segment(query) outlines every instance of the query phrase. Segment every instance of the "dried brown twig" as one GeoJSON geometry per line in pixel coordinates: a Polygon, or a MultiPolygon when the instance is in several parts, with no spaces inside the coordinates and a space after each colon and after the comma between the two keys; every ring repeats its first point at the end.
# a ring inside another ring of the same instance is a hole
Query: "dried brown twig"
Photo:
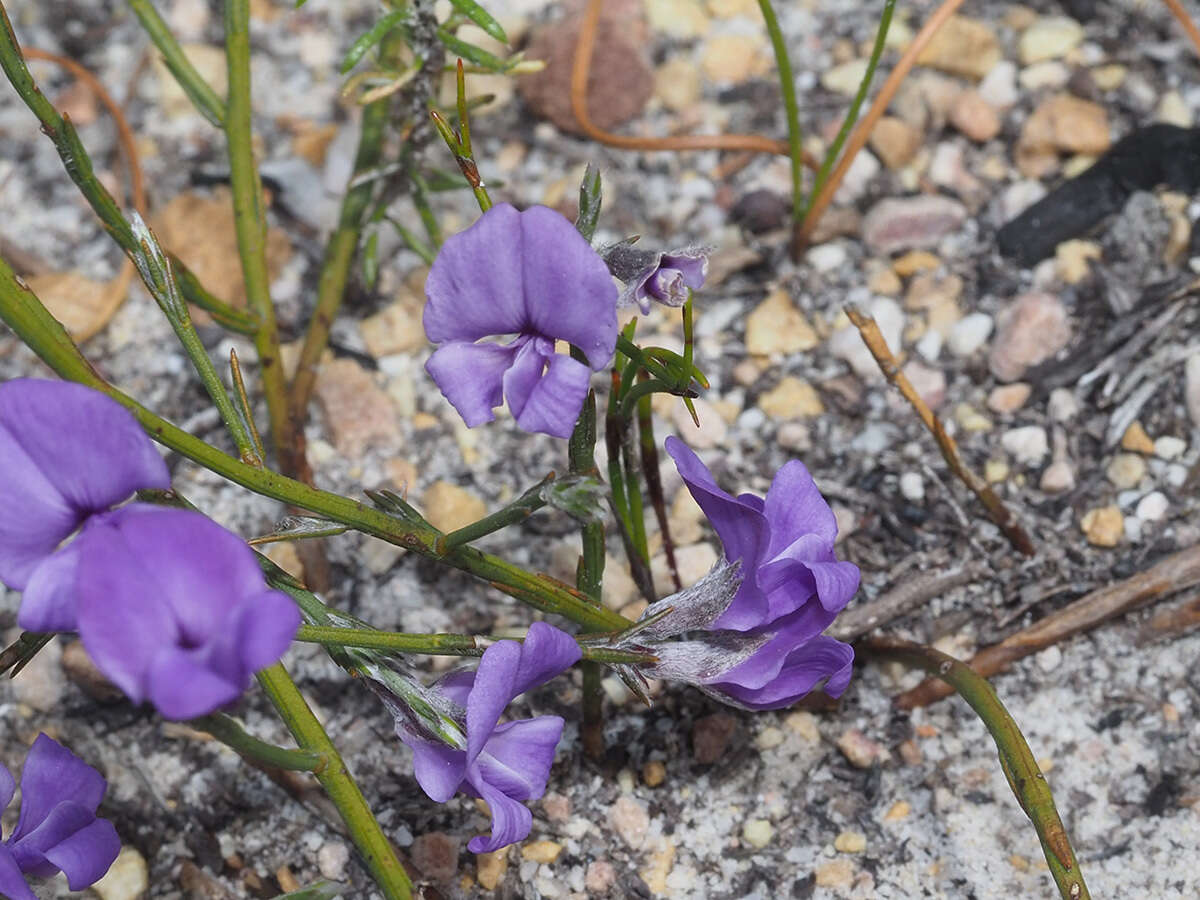
{"type": "Polygon", "coordinates": [[[969,469],[960,456],[955,442],[939,420],[913,387],[902,371],[873,318],[858,311],[852,307],[847,307],[847,314],[875,359],[884,375],[901,393],[914,409],[937,443],[943,457],[951,469],[981,501],[992,519],[1019,552],[1031,557],[1035,552],[1031,539],[1009,510],[986,482],[969,469]]]}
{"type": "MultiPolygon", "coordinates": [[[[1095,590],[1031,626],[976,654],[969,662],[970,667],[985,677],[1004,671],[1015,661],[1073,636],[1090,630],[1114,617],[1141,607],[1170,594],[1200,584],[1200,545],[1195,545],[1170,556],[1146,570],[1120,582],[1095,590]]],[[[927,679],[915,688],[899,695],[895,701],[900,708],[909,709],[929,705],[953,692],[937,679],[927,679]]]]}
{"type": "Polygon", "coordinates": [[[989,570],[985,563],[975,561],[955,568],[904,576],[898,585],[870,602],[853,608],[841,614],[829,631],[830,635],[840,640],[851,641],[910,612],[931,599],[951,589],[980,580],[989,570]]]}

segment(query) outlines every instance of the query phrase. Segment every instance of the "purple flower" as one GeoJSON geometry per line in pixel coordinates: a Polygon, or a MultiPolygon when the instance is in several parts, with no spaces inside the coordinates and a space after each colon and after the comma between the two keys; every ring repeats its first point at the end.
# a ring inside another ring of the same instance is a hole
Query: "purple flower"
{"type": "MultiPolygon", "coordinates": [[[[106,789],[106,781],[98,772],[45,734],[40,734],[28,752],[21,776],[21,799],[19,819],[13,832],[0,846],[0,894],[10,900],[37,900],[23,876],[50,877],[62,870],[72,890],[79,891],[91,885],[104,875],[120,852],[120,842],[112,823],[95,815],[106,789]]],[[[15,783],[9,770],[0,764],[0,809],[6,808],[13,798],[15,783]]]]}
{"type": "Polygon", "coordinates": [[[0,580],[23,594],[17,623],[27,631],[78,631],[96,665],[135,702],[150,701],[168,718],[194,718],[229,703],[245,690],[252,673],[280,659],[299,626],[299,611],[284,593],[268,590],[252,551],[235,535],[195,512],[136,504],[109,510],[140,488],[170,488],[168,469],[132,415],[117,403],[91,388],[63,382],[21,379],[0,384],[0,493],[7,513],[0,517],[0,580]],[[60,547],[78,529],[78,536],[60,547]]]}
{"type": "Polygon", "coordinates": [[[491,837],[476,836],[467,845],[473,853],[490,852],[526,838],[532,826],[532,814],[521,802],[542,797],[564,722],[559,716],[544,716],[498,724],[502,712],[516,696],[555,677],[580,659],[579,645],[569,635],[545,623],[533,623],[524,642],[501,641],[486,649],[475,672],[451,673],[435,689],[465,710],[466,746],[460,750],[421,736],[398,722],[397,734],[413,751],[415,777],[427,795],[438,803],[448,801],[458,790],[487,802],[493,820],[491,837]]]}
{"type": "Polygon", "coordinates": [[[132,415],[115,401],[96,391],[77,384],[35,379],[16,379],[0,384],[0,492],[5,512],[0,518],[0,581],[24,593],[24,606],[59,605],[60,617],[44,620],[51,630],[74,629],[73,605],[45,595],[53,579],[49,577],[63,551],[55,550],[89,515],[108,509],[142,488],[169,488],[170,480],[166,465],[132,415]]]}
{"type": "Polygon", "coordinates": [[[698,456],[677,438],[671,437],[664,443],[687,487],[721,539],[727,560],[742,563],[743,583],[730,606],[714,623],[714,627],[744,631],[753,629],[795,613],[802,613],[819,632],[826,628],[857,591],[860,576],[857,566],[836,559],[833,548],[837,532],[836,520],[805,466],[797,460],[788,461],[776,474],[765,498],[743,493],[736,498],[723,491],[698,456]]]}
{"type": "Polygon", "coordinates": [[[685,607],[642,633],[661,639],[674,636],[684,629],[702,631],[694,640],[657,643],[651,649],[660,661],[645,674],[691,683],[726,702],[753,710],[785,707],[820,685],[830,696],[838,696],[846,688],[852,671],[853,651],[848,645],[822,634],[858,589],[859,571],[853,564],[836,560],[833,550],[837,529],[835,518],[802,463],[792,460],[777,472],[765,499],[747,493],[735,498],[720,489],[698,456],[673,436],[665,444],[688,488],[722,540],[727,561],[739,564],[740,584],[731,584],[720,567],[697,588],[650,606],[643,617],[649,619],[671,606],[685,607]],[[716,603],[724,592],[728,602],[716,603]],[[672,617],[684,625],[672,626],[672,617]]]}
{"type": "Polygon", "coordinates": [[[423,324],[429,340],[440,345],[425,366],[441,391],[470,427],[494,420],[493,410],[506,399],[517,424],[524,430],[569,438],[586,396],[591,372],[601,370],[613,356],[617,336],[616,291],[604,262],[564,217],[543,206],[520,212],[508,204],[496,204],[468,229],[448,240],[436,257],[427,280],[423,324]],[[583,351],[588,365],[554,350],[556,340],[566,341],[583,351]],[[480,341],[486,337],[516,334],[516,338],[507,344],[480,341]]]}
{"type": "Polygon", "coordinates": [[[614,276],[625,283],[618,300],[619,307],[636,303],[645,314],[649,312],[651,299],[670,307],[680,307],[688,300],[688,290],[699,290],[705,282],[708,266],[709,247],[692,247],[666,251],[648,251],[633,248],[631,239],[609,246],[601,251],[607,265],[614,276]]]}
{"type": "MultiPolygon", "coordinates": [[[[239,537],[196,512],[133,503],[115,511],[93,516],[67,550],[74,559],[74,571],[62,566],[63,589],[78,592],[78,629],[85,647],[99,669],[136,703],[148,700],[168,719],[193,719],[234,701],[246,688],[253,673],[276,662],[287,649],[301,621],[297,607],[284,593],[268,589],[252,551],[239,537]]],[[[31,630],[44,630],[22,607],[21,626],[31,630]]]]}

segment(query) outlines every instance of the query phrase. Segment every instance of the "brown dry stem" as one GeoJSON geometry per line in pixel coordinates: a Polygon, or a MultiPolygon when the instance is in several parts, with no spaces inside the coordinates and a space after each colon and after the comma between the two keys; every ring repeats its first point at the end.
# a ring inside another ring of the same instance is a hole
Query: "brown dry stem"
{"type": "Polygon", "coordinates": [[[961,458],[954,440],[946,431],[942,423],[923,400],[903,373],[873,318],[863,314],[852,307],[847,307],[846,311],[888,381],[896,387],[915,410],[923,423],[933,436],[945,460],[952,471],[980,500],[990,516],[1016,550],[1026,556],[1033,556],[1035,552],[1031,539],[1009,510],[986,482],[974,473],[961,458]]]}
{"type": "MultiPolygon", "coordinates": [[[[976,654],[969,662],[970,667],[985,678],[1003,671],[1014,662],[1040,650],[1092,629],[1114,617],[1139,608],[1168,595],[1200,584],[1200,545],[1195,545],[1170,556],[1146,570],[1120,582],[1093,591],[1031,626],[976,654]]],[[[928,679],[916,687],[899,695],[895,701],[901,708],[910,709],[927,705],[953,692],[937,679],[928,679]]]]}

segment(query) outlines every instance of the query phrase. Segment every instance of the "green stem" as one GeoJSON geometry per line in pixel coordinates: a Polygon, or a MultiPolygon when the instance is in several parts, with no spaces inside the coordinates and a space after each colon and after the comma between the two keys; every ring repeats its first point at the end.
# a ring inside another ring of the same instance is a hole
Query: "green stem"
{"type": "Polygon", "coordinates": [[[206,732],[250,762],[291,771],[319,772],[327,766],[329,761],[325,755],[307,750],[286,749],[263,741],[251,735],[233,718],[222,713],[214,713],[189,721],[192,727],[206,732]]]}
{"type": "Polygon", "coordinates": [[[329,763],[315,774],[337,809],[375,881],[387,900],[410,900],[412,893],[410,881],[356,783],[349,773],[336,748],[283,666],[278,663],[258,673],[258,679],[301,748],[325,757],[329,763]]]}
{"type": "Polygon", "coordinates": [[[435,655],[472,656],[481,654],[473,637],[454,634],[414,634],[385,632],[372,629],[360,629],[329,626],[301,625],[296,637],[297,641],[327,645],[435,655]]]}
{"type": "Polygon", "coordinates": [[[1035,827],[1053,878],[1064,900],[1087,900],[1090,896],[1069,839],[1058,813],[1049,787],[1022,733],[988,681],[959,660],[926,646],[898,640],[876,640],[865,643],[864,648],[875,657],[894,660],[922,670],[946,682],[968,703],[986,726],[996,745],[1002,767],[1018,802],[1035,827]]]}
{"type": "Polygon", "coordinates": [[[553,473],[545,479],[527,491],[515,501],[477,521],[445,535],[438,544],[438,550],[443,553],[525,520],[535,511],[545,506],[546,502],[542,495],[542,489],[554,479],[553,473]]]}
{"type": "Polygon", "coordinates": [[[153,43],[162,54],[164,62],[182,89],[199,111],[213,124],[219,128],[224,128],[226,114],[225,103],[192,64],[162,18],[149,0],[129,0],[130,6],[153,43]]]}
{"type": "Polygon", "coordinates": [[[226,0],[224,17],[228,88],[225,124],[235,219],[235,229],[248,305],[261,322],[254,339],[259,362],[263,394],[267,402],[270,436],[277,457],[282,461],[289,459],[293,431],[288,414],[287,395],[274,308],[269,292],[270,282],[266,260],[266,226],[261,185],[254,158],[252,141],[249,15],[250,0],[226,0]]]}
{"type": "MultiPolygon", "coordinates": [[[[0,68],[26,105],[37,118],[43,131],[54,145],[68,175],[79,189],[111,237],[133,259],[141,249],[129,222],[122,213],[118,204],[96,176],[91,160],[73,125],[53,107],[40,91],[28,70],[4,5],[0,1],[0,68]]],[[[233,308],[204,289],[197,278],[177,257],[170,256],[180,289],[186,299],[209,311],[224,326],[241,333],[253,333],[258,323],[252,315],[233,308]]]]}
{"type": "Polygon", "coordinates": [[[534,608],[566,617],[593,630],[621,630],[631,623],[621,615],[593,604],[566,586],[547,578],[535,576],[497,557],[465,545],[440,555],[435,546],[441,534],[425,523],[397,518],[353,499],[323,491],[268,469],[252,467],[226,454],[164,420],[106,382],[79,351],[65,331],[4,261],[0,259],[0,320],[4,321],[35,353],[61,377],[98,389],[129,409],[153,439],[219,475],[254,492],[347,525],[355,529],[475,575],[534,608]]]}
{"type": "MultiPolygon", "coordinates": [[[[873,47],[863,79],[849,108],[838,134],[826,154],[814,180],[808,200],[804,205],[803,212],[806,214],[814,198],[818,196],[840,154],[842,148],[857,120],[859,112],[866,97],[885,46],[887,34],[893,14],[896,0],[885,0],[873,47]]],[[[797,225],[803,221],[804,214],[794,220],[797,225]]]]}
{"type": "Polygon", "coordinates": [[[773,47],[787,123],[792,183],[792,209],[793,221],[798,222],[802,220],[805,208],[803,185],[804,170],[802,136],[795,90],[795,83],[785,38],[779,26],[777,18],[769,0],[757,0],[773,47]]]}
{"type": "MultiPolygon", "coordinates": [[[[328,242],[318,284],[317,302],[301,350],[289,397],[292,416],[297,428],[302,426],[315,380],[317,366],[328,343],[330,329],[344,298],[350,269],[361,236],[365,218],[373,193],[374,183],[369,181],[347,189],[342,202],[338,226],[328,242]]],[[[390,103],[386,98],[367,105],[363,111],[359,141],[350,182],[363,173],[379,165],[382,155],[390,103]]]]}

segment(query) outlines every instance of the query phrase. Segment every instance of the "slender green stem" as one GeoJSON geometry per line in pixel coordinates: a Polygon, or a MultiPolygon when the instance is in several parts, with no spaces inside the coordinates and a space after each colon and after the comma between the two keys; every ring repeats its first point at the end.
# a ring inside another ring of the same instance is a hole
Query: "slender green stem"
{"type": "Polygon", "coordinates": [[[513,502],[475,522],[447,534],[438,543],[438,551],[443,553],[500,530],[505,527],[523,521],[536,511],[547,505],[543,495],[543,488],[555,479],[552,472],[547,478],[523,494],[513,502]]]}
{"type": "MultiPolygon", "coordinates": [[[[289,397],[292,416],[297,428],[302,427],[315,379],[317,366],[328,342],[331,327],[344,298],[352,262],[358,245],[375,185],[369,181],[347,188],[342,202],[338,226],[328,242],[318,284],[317,302],[301,350],[289,397]]],[[[358,147],[350,180],[379,165],[382,155],[389,112],[389,100],[385,99],[367,105],[363,111],[358,147]]]]}
{"type": "MultiPolygon", "coordinates": [[[[261,322],[253,339],[259,360],[261,385],[267,403],[270,435],[273,447],[281,463],[291,459],[292,429],[287,404],[287,395],[274,308],[269,292],[270,282],[266,260],[266,224],[261,185],[254,157],[252,140],[249,14],[250,0],[225,0],[224,14],[228,91],[225,125],[235,220],[235,229],[248,305],[261,322]]],[[[285,470],[294,471],[294,466],[284,465],[285,470]]]]}
{"type": "Polygon", "coordinates": [[[166,23],[149,0],[129,0],[130,6],[153,43],[162,54],[164,62],[182,89],[199,111],[213,124],[219,128],[224,128],[226,114],[225,103],[192,64],[177,41],[166,23]]]}
{"type": "MultiPolygon", "coordinates": [[[[265,450],[254,419],[253,412],[246,389],[240,366],[240,362],[235,349],[230,347],[230,370],[240,413],[244,419],[258,459],[258,466],[262,467],[265,457],[265,450]]],[[[252,465],[253,461],[242,459],[252,465]]]]}
{"type": "Polygon", "coordinates": [[[242,461],[254,466],[262,466],[261,457],[215,366],[194,327],[187,304],[182,300],[169,261],[155,237],[139,215],[134,215],[134,233],[140,240],[141,250],[134,260],[138,270],[156,302],[166,317],[233,439],[242,461]]]}
{"type": "Polygon", "coordinates": [[[481,654],[473,637],[454,634],[414,634],[385,632],[372,629],[359,629],[328,626],[301,625],[295,639],[302,642],[327,645],[435,655],[472,656],[481,654]]]}
{"type": "Polygon", "coordinates": [[[377,885],[388,900],[410,900],[412,893],[410,881],[356,783],[349,773],[336,748],[283,666],[278,663],[258,673],[258,680],[302,749],[322,755],[329,763],[315,774],[339,812],[356,847],[362,856],[377,885]]]}
{"type": "Polygon", "coordinates": [[[785,38],[780,27],[770,0],[757,0],[764,19],[766,28],[771,40],[781,89],[787,124],[792,183],[792,208],[793,220],[798,222],[803,218],[805,207],[803,185],[804,168],[802,138],[795,88],[795,83],[785,38]]]}
{"type": "Polygon", "coordinates": [[[251,735],[233,718],[222,713],[215,713],[189,721],[190,725],[199,730],[206,732],[235,751],[248,761],[280,769],[295,771],[317,772],[325,768],[329,761],[325,755],[307,750],[287,749],[263,741],[251,735]]]}
{"type": "Polygon", "coordinates": [[[671,536],[664,492],[659,471],[659,460],[653,426],[653,418],[650,397],[646,395],[638,403],[638,423],[641,469],[660,530],[663,549],[676,591],[682,591],[682,584],[675,556],[674,545],[671,536]]]}
{"type": "Polygon", "coordinates": [[[898,640],[874,640],[865,644],[864,649],[878,658],[895,660],[922,670],[945,681],[968,703],[986,726],[996,745],[1002,767],[1018,802],[1035,827],[1053,878],[1064,900],[1087,900],[1090,896],[1069,839],[1058,813],[1049,787],[1022,733],[988,681],[959,660],[926,646],[898,640]]]}
{"type": "MultiPolygon", "coordinates": [[[[872,50],[865,73],[836,137],[826,154],[815,178],[803,210],[806,214],[814,198],[818,196],[839,156],[842,148],[857,120],[859,112],[864,102],[886,44],[886,38],[895,7],[896,0],[885,0],[872,50]]],[[[805,216],[801,215],[794,221],[801,222],[805,216]]]]}
{"type": "MultiPolygon", "coordinates": [[[[66,117],[62,116],[40,91],[27,68],[3,3],[0,1],[0,67],[23,101],[37,118],[43,131],[54,145],[68,175],[79,189],[113,240],[132,258],[140,251],[140,245],[118,204],[96,176],[91,160],[74,127],[66,117]]],[[[223,326],[242,333],[251,334],[257,327],[257,320],[252,314],[237,310],[204,289],[194,274],[175,256],[171,260],[181,291],[186,299],[209,311],[223,326]]]]}
{"type": "Polygon", "coordinates": [[[566,617],[593,630],[621,630],[631,623],[621,615],[593,604],[566,586],[546,578],[535,576],[503,560],[466,545],[439,555],[435,546],[441,534],[426,523],[399,518],[349,498],[318,489],[265,468],[257,468],[239,461],[164,420],[106,382],[79,351],[58,321],[53,318],[29,288],[18,279],[5,261],[0,258],[0,317],[29,347],[60,376],[100,390],[129,409],[152,438],[219,475],[254,492],[322,516],[472,574],[537,609],[566,617]]]}

